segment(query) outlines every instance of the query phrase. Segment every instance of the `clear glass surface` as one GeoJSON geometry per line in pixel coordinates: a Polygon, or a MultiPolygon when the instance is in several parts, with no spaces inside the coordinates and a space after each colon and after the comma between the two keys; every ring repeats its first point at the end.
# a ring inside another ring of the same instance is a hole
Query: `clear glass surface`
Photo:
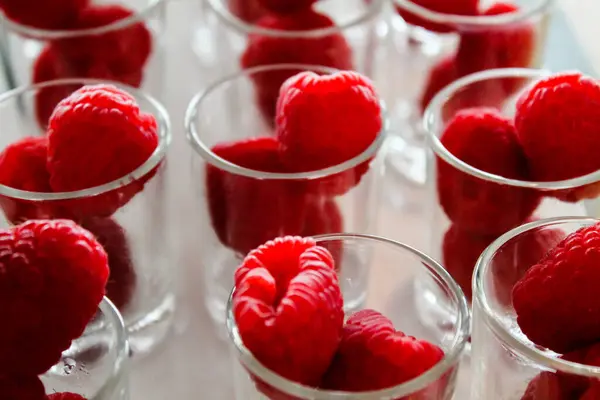
{"type": "MultiPolygon", "coordinates": [[[[385,129],[367,150],[353,159],[320,171],[301,173],[269,173],[245,168],[222,159],[212,150],[215,145],[259,137],[273,137],[275,133],[268,121],[254,85],[254,81],[306,69],[325,74],[335,71],[327,68],[302,65],[279,65],[260,67],[233,75],[213,84],[190,102],[186,117],[186,126],[189,144],[196,151],[192,156],[192,171],[196,199],[195,210],[198,232],[189,236],[194,242],[187,246],[197,251],[193,259],[198,260],[199,270],[204,272],[206,303],[211,314],[221,327],[224,321],[226,304],[233,282],[233,272],[247,252],[273,238],[286,234],[307,236],[348,231],[357,232],[374,232],[378,208],[378,198],[382,173],[382,148],[385,138],[385,129]],[[331,194],[331,184],[340,180],[352,182],[351,190],[331,194]]],[[[357,286],[353,297],[347,297],[349,306],[359,301],[365,289],[357,286]]]]}
{"type": "Polygon", "coordinates": [[[394,399],[449,400],[453,397],[459,363],[469,335],[469,312],[466,300],[459,287],[438,263],[423,253],[407,245],[376,236],[348,234],[316,236],[317,244],[329,248],[340,248],[342,255],[339,269],[344,299],[353,297],[352,287],[362,287],[366,281],[366,291],[357,309],[374,309],[389,318],[397,329],[408,335],[427,340],[441,347],[445,353],[445,357],[429,371],[421,376],[396,387],[374,392],[355,393],[326,391],[307,387],[291,382],[262,366],[244,346],[237,330],[229,302],[227,324],[229,332],[234,366],[234,380],[237,400],[273,399],[300,400],[381,400],[394,399]],[[445,311],[439,314],[437,320],[424,324],[419,310],[412,301],[413,283],[416,278],[431,282],[428,296],[445,311]]]}
{"type": "MultiPolygon", "coordinates": [[[[166,152],[171,141],[170,119],[166,111],[155,99],[131,87],[119,86],[134,96],[142,111],[153,114],[158,122],[159,143],[156,150],[144,164],[128,175],[101,186],[75,192],[55,193],[28,192],[0,185],[0,226],[6,227],[29,219],[48,218],[70,218],[94,234],[107,251],[111,270],[107,293],[123,315],[130,336],[132,352],[136,355],[147,352],[164,338],[169,328],[174,309],[174,277],[176,271],[172,264],[171,235],[165,234],[170,227],[166,212],[168,191],[166,168],[166,152]],[[119,208],[107,210],[94,205],[105,203],[112,204],[118,199],[119,208]]],[[[34,106],[45,93],[69,94],[71,87],[110,82],[90,80],[71,79],[51,82],[16,89],[0,94],[0,120],[2,124],[0,150],[26,136],[44,135],[45,131],[35,116],[34,106]]]]}

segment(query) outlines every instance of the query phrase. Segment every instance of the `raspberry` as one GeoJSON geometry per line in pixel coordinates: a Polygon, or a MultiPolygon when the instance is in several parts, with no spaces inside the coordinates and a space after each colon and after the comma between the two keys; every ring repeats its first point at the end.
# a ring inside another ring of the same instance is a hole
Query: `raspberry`
{"type": "Polygon", "coordinates": [[[583,395],[580,399],[581,400],[596,400],[600,399],[600,383],[595,381],[583,395]]]}
{"type": "MultiPolygon", "coordinates": [[[[221,243],[244,255],[261,244],[282,235],[300,233],[304,216],[298,211],[303,209],[304,198],[296,193],[290,183],[280,180],[261,180],[232,174],[211,165],[207,165],[206,174],[206,181],[208,204],[212,225],[221,243]]],[[[273,138],[265,137],[218,145],[212,149],[216,155],[238,166],[264,172],[283,172],[278,153],[279,143],[273,138]]]]}
{"type": "MultiPolygon", "coordinates": [[[[44,47],[34,63],[33,72],[33,82],[38,83],[67,78],[91,78],[116,81],[124,83],[134,87],[140,87],[142,80],[142,70],[127,73],[112,71],[108,65],[101,60],[94,60],[89,53],[89,47],[78,53],[64,51],[64,47],[61,47],[52,42],[44,47]]],[[[45,129],[49,119],[56,105],[62,100],[78,89],[82,85],[57,85],[39,89],[35,97],[35,107],[37,119],[41,127],[45,129]]]]}
{"type": "Polygon", "coordinates": [[[235,291],[233,297],[233,311],[239,332],[244,344],[262,364],[284,377],[302,384],[316,386],[327,369],[338,346],[342,331],[344,317],[342,296],[332,257],[327,250],[316,245],[313,239],[288,236],[270,241],[249,253],[235,273],[235,291]]]}
{"type": "Polygon", "coordinates": [[[129,304],[134,292],[136,283],[136,277],[133,260],[125,230],[114,220],[110,218],[102,218],[92,217],[82,222],[81,225],[95,236],[97,241],[101,244],[107,254],[110,271],[108,282],[106,286],[106,295],[122,313],[129,304]]]}
{"type": "Polygon", "coordinates": [[[36,375],[43,373],[59,361],[62,352],[70,347],[72,340],[82,335],[87,325],[97,312],[97,308],[103,297],[109,272],[106,253],[90,233],[69,220],[33,220],[0,232],[0,264],[4,271],[0,278],[0,321],[10,321],[0,332],[0,343],[7,343],[11,346],[0,347],[0,366],[8,368],[11,373],[36,375]]]}
{"type": "MultiPolygon", "coordinates": [[[[536,36],[534,26],[530,23],[519,23],[461,33],[457,59],[458,71],[463,75],[494,68],[524,68],[532,65],[536,48],[536,36]]],[[[494,4],[482,14],[488,16],[520,12],[519,6],[509,3],[498,2],[494,4]]],[[[504,83],[507,94],[511,94],[519,88],[521,82],[520,78],[512,80],[505,80],[504,83]]]]}
{"type": "MultiPolygon", "coordinates": [[[[143,22],[135,22],[122,29],[114,30],[98,35],[91,35],[66,41],[62,43],[69,51],[82,52],[87,52],[95,61],[99,61],[101,65],[106,65],[110,71],[119,76],[139,71],[143,68],[149,58],[152,51],[152,35],[143,22]]],[[[136,12],[121,5],[89,5],[80,12],[75,27],[81,30],[106,26],[122,20],[134,17],[136,12]]]]}
{"type": "MultiPolygon", "coordinates": [[[[600,101],[600,84],[594,79],[577,72],[565,72],[542,79],[521,95],[517,103],[515,122],[519,138],[530,163],[533,179],[541,181],[552,181],[570,179],[600,170],[600,160],[594,151],[600,144],[600,115],[597,111],[597,105],[600,101]]],[[[556,194],[564,200],[576,201],[591,194],[598,194],[595,185],[590,192],[590,186],[571,191],[562,191],[556,194]]]]}
{"type": "MultiPolygon", "coordinates": [[[[352,69],[352,50],[344,36],[337,32],[326,35],[312,38],[308,37],[289,38],[285,37],[264,35],[257,33],[249,34],[248,43],[241,59],[241,64],[244,69],[258,66],[280,64],[300,64],[324,66],[343,70],[352,69]]],[[[256,23],[259,27],[275,31],[288,31],[296,32],[313,31],[335,27],[335,23],[329,17],[308,8],[292,15],[284,15],[268,14],[259,19],[256,23]]],[[[279,70],[272,70],[261,73],[257,73],[252,76],[255,86],[261,112],[270,123],[274,122],[275,110],[280,87],[287,79],[301,71],[283,68],[279,70]]]]}
{"type": "MultiPolygon", "coordinates": [[[[366,78],[357,73],[347,71],[330,75],[320,76],[312,72],[303,72],[287,80],[282,87],[277,106],[277,135],[281,143],[282,159],[289,171],[296,172],[314,171],[337,165],[356,157],[367,150],[377,138],[382,128],[381,108],[377,94],[371,82],[366,78]]],[[[328,178],[326,183],[318,179],[317,184],[322,184],[321,190],[326,188],[334,195],[342,195],[356,185],[368,168],[368,162],[333,177],[328,178]]]]}
{"type": "Polygon", "coordinates": [[[468,300],[472,299],[472,276],[475,265],[480,255],[496,238],[496,236],[484,236],[473,234],[462,230],[457,226],[453,224],[447,231],[443,237],[442,252],[442,257],[445,268],[452,276],[462,289],[468,300]]]}
{"type": "MultiPolygon", "coordinates": [[[[134,98],[126,92],[109,85],[96,85],[81,88],[59,103],[50,120],[48,132],[49,149],[47,166],[50,173],[50,185],[56,191],[72,191],[95,187],[127,176],[140,166],[151,156],[158,144],[157,123],[153,115],[141,112],[134,98]]],[[[97,215],[107,216],[123,205],[142,189],[145,182],[136,181],[129,184],[123,188],[93,199],[85,199],[81,204],[65,203],[65,208],[69,207],[74,208],[79,207],[97,215]]]]}
{"type": "Polygon", "coordinates": [[[266,9],[271,12],[279,14],[291,14],[310,9],[310,7],[318,0],[258,0],[259,4],[260,4],[266,9]]]}
{"type": "Polygon", "coordinates": [[[259,0],[228,0],[228,6],[232,14],[233,14],[242,20],[248,23],[252,23],[258,19],[266,13],[266,11],[261,4],[259,0]]]}
{"type": "Polygon", "coordinates": [[[72,393],[53,393],[55,394],[48,395],[48,400],[86,400],[84,397],[78,394],[72,393]]]}
{"type": "Polygon", "coordinates": [[[456,57],[452,55],[442,59],[436,63],[429,73],[425,87],[420,100],[420,108],[423,113],[429,104],[436,94],[445,87],[459,78],[456,63],[456,57]]]}
{"type": "Polygon", "coordinates": [[[561,353],[571,351],[597,342],[600,338],[600,322],[593,315],[600,315],[600,309],[595,282],[600,276],[598,265],[600,261],[600,225],[594,225],[579,230],[569,235],[526,273],[515,285],[513,291],[513,303],[519,325],[523,333],[536,344],[561,353]]]}
{"type": "Polygon", "coordinates": [[[565,392],[560,383],[559,377],[555,374],[550,372],[542,372],[529,383],[525,392],[521,398],[521,400],[569,400],[580,397],[572,397],[565,392]]]}
{"type": "MultiPolygon", "coordinates": [[[[25,137],[7,146],[0,154],[0,184],[16,189],[34,192],[50,192],[49,175],[46,169],[47,143],[47,137],[25,137]]],[[[0,196],[0,204],[8,221],[18,223],[28,219],[45,216],[50,212],[42,202],[32,202],[4,196],[0,196]]]]}
{"type": "Polygon", "coordinates": [[[40,29],[57,30],[68,29],[72,27],[76,20],[78,14],[89,2],[89,0],[46,0],[42,1],[36,0],[0,0],[0,11],[4,12],[7,17],[17,23],[40,29]]]}
{"type": "MultiPolygon", "coordinates": [[[[469,15],[473,16],[478,14],[478,4],[479,0],[409,0],[413,3],[420,6],[435,12],[439,13],[455,15],[469,15]]],[[[429,21],[404,9],[401,5],[396,5],[396,10],[408,24],[421,27],[428,30],[441,33],[447,33],[455,30],[454,26],[429,21]]]]}
{"type": "Polygon", "coordinates": [[[426,341],[407,336],[403,333],[395,330],[392,322],[381,314],[372,310],[361,310],[348,318],[344,327],[341,341],[332,363],[324,378],[323,385],[327,389],[357,392],[383,389],[401,384],[417,377],[429,370],[443,358],[444,352],[438,347],[426,341]]]}
{"type": "MultiPolygon", "coordinates": [[[[439,201],[448,218],[463,229],[477,234],[488,235],[501,234],[525,221],[535,210],[540,201],[540,196],[536,191],[502,185],[477,178],[460,171],[439,158],[437,164],[437,185],[439,201]]],[[[446,127],[441,137],[441,141],[448,151],[464,162],[475,168],[504,177],[524,180],[528,178],[528,168],[527,161],[519,144],[512,122],[498,111],[490,108],[473,108],[459,111],[446,127]]]]}
{"type": "Polygon", "coordinates": [[[8,400],[46,400],[45,390],[43,384],[37,376],[18,377],[10,376],[4,376],[0,374],[0,398],[8,400]]]}

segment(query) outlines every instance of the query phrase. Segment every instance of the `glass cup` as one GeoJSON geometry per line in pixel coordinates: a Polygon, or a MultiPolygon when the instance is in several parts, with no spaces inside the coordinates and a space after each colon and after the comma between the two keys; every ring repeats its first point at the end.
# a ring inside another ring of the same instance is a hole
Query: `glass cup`
{"type": "Polygon", "coordinates": [[[600,368],[588,366],[564,360],[558,354],[534,344],[520,331],[511,299],[512,286],[526,273],[527,268],[520,268],[514,262],[516,252],[521,257],[526,251],[530,251],[534,237],[554,238],[554,243],[547,243],[550,247],[578,229],[598,223],[597,219],[574,217],[548,219],[532,222],[511,230],[492,243],[483,253],[477,262],[473,282],[474,299],[473,304],[473,325],[471,362],[472,366],[471,389],[472,400],[492,400],[574,398],[580,397],[560,397],[557,391],[564,384],[575,384],[574,388],[587,378],[600,379],[600,368]],[[537,393],[532,397],[522,397],[527,390],[537,393]]]}
{"type": "Polygon", "coordinates": [[[351,234],[315,236],[318,245],[328,248],[336,248],[341,252],[340,281],[344,297],[353,296],[350,290],[355,285],[363,286],[366,279],[367,288],[364,298],[357,309],[374,309],[390,319],[394,324],[395,328],[411,336],[430,341],[444,350],[445,356],[438,364],[421,376],[398,386],[380,391],[356,393],[327,391],[307,387],[290,381],[269,370],[256,360],[242,342],[233,316],[231,300],[227,310],[227,324],[232,346],[232,353],[234,361],[234,381],[237,400],[272,399],[330,400],[334,399],[359,400],[410,399],[435,400],[448,400],[453,397],[459,363],[469,335],[470,319],[467,302],[460,288],[437,262],[423,253],[407,245],[377,236],[351,234]],[[429,325],[424,325],[411,299],[412,281],[417,278],[430,280],[437,288],[431,294],[446,312],[438,315],[438,320],[429,325]]]}
{"type": "Polygon", "coordinates": [[[128,377],[128,369],[129,345],[123,319],[112,302],[106,298],[100,304],[98,313],[90,323],[81,337],[73,341],[71,347],[63,353],[61,361],[40,377],[48,395],[57,392],[69,392],[79,394],[90,400],[129,400],[128,377]]]}
{"type": "MultiPolygon", "coordinates": [[[[332,69],[303,65],[275,65],[250,69],[225,78],[194,97],[187,110],[186,127],[189,143],[195,151],[192,162],[193,181],[197,184],[195,209],[200,230],[196,235],[190,234],[189,238],[202,237],[186,247],[199,249],[196,258],[205,272],[206,300],[210,313],[217,322],[224,323],[226,305],[233,281],[234,270],[249,251],[269,240],[282,235],[297,235],[308,236],[346,231],[368,232],[373,230],[377,215],[379,180],[383,173],[380,150],[385,139],[385,128],[369,148],[355,158],[323,170],[301,173],[271,173],[251,169],[252,165],[238,165],[227,161],[214,151],[216,145],[260,137],[273,137],[274,131],[265,121],[260,111],[262,105],[253,84],[258,79],[266,79],[304,69],[326,74],[336,72],[332,69]]],[[[357,288],[355,298],[358,302],[363,289],[357,288]]]]}
{"type": "MultiPolygon", "coordinates": [[[[519,11],[505,14],[493,15],[467,16],[452,15],[434,12],[417,5],[413,0],[393,0],[396,10],[391,19],[392,49],[389,62],[394,69],[388,74],[397,78],[388,80],[397,96],[389,102],[391,129],[397,135],[392,135],[388,162],[394,174],[413,183],[424,184],[426,180],[426,135],[422,128],[422,117],[426,107],[438,91],[454,81],[469,74],[490,69],[509,68],[541,68],[543,62],[548,25],[555,0],[514,0],[510,2],[519,7],[519,11]]],[[[486,4],[484,11],[494,1],[482,2],[486,4]]]]}
{"type": "Polygon", "coordinates": [[[429,155],[429,188],[432,192],[430,198],[434,203],[431,207],[432,244],[431,254],[439,259],[470,299],[472,274],[477,259],[484,249],[505,232],[526,222],[542,218],[561,216],[600,216],[598,199],[586,199],[578,200],[571,195],[577,192],[586,196],[585,191],[589,184],[600,181],[600,172],[567,180],[554,182],[539,182],[511,179],[479,170],[459,159],[449,152],[440,140],[446,125],[458,110],[467,107],[481,106],[498,108],[507,117],[514,116],[516,100],[525,87],[550,73],[546,71],[530,69],[501,69],[480,72],[458,80],[439,93],[426,111],[424,123],[432,150],[429,155]],[[453,219],[460,222],[461,229],[447,215],[454,215],[453,219]]]}
{"type": "MultiPolygon", "coordinates": [[[[145,353],[155,346],[168,332],[174,308],[174,269],[170,260],[171,248],[167,212],[166,167],[166,154],[171,138],[170,122],[168,114],[161,104],[151,97],[133,88],[113,83],[134,96],[142,111],[154,115],[158,123],[159,144],[156,150],[144,164],[131,173],[115,181],[93,188],[72,192],[31,192],[0,185],[0,226],[6,227],[29,219],[70,218],[94,234],[107,251],[111,273],[106,293],[123,315],[130,337],[133,354],[145,353]]],[[[110,82],[93,80],[65,79],[19,88],[0,94],[0,119],[2,123],[1,150],[24,137],[45,135],[45,130],[40,127],[36,119],[33,105],[47,93],[67,93],[70,87],[110,82]]]]}
{"type": "MultiPolygon", "coordinates": [[[[164,62],[163,47],[166,11],[166,0],[112,0],[89,7],[97,7],[97,12],[89,8],[82,12],[74,26],[60,30],[45,30],[20,24],[0,12],[0,27],[3,31],[0,37],[0,51],[4,57],[4,66],[3,70],[9,89],[48,81],[71,78],[89,78],[120,82],[141,89],[160,99],[163,89],[164,62]],[[107,25],[107,22],[119,17],[123,18],[107,25]]],[[[38,118],[42,125],[46,123],[54,105],[67,94],[63,94],[47,99],[48,107],[38,110],[38,118]]]]}
{"type": "MultiPolygon", "coordinates": [[[[278,27],[285,22],[273,24],[273,14],[261,20],[265,12],[257,8],[256,0],[204,0],[204,24],[198,32],[195,47],[206,65],[212,65],[212,69],[217,75],[212,79],[219,79],[223,73],[234,73],[240,69],[275,64],[302,64],[323,66],[343,70],[354,70],[372,78],[379,58],[383,56],[382,46],[378,46],[380,39],[376,31],[380,21],[383,0],[373,0],[369,2],[362,0],[321,0],[312,7],[332,20],[336,25],[319,29],[301,30],[303,20],[306,26],[315,26],[315,18],[300,15],[286,18],[288,25],[297,30],[285,30],[278,27]],[[213,24],[210,30],[214,39],[209,39],[213,44],[207,44],[206,24],[213,24]]],[[[282,73],[267,89],[274,91],[290,76],[282,73]]]]}

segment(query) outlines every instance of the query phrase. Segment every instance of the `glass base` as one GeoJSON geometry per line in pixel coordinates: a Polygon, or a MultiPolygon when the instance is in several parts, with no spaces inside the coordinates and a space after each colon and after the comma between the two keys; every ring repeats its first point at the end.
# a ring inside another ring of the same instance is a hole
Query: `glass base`
{"type": "Polygon", "coordinates": [[[138,358],[148,354],[164,341],[171,330],[175,312],[175,296],[171,294],[167,296],[159,305],[142,317],[131,321],[126,318],[125,322],[129,337],[130,349],[130,356],[134,358],[138,358]]]}

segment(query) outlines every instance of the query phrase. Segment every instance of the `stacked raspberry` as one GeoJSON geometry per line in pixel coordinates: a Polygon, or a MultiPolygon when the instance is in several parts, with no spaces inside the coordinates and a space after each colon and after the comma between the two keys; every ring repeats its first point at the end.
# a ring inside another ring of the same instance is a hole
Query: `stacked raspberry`
{"type": "MultiPolygon", "coordinates": [[[[212,149],[215,155],[239,167],[260,172],[290,174],[317,171],[342,164],[366,152],[371,146],[375,146],[382,129],[382,121],[380,103],[372,84],[365,78],[354,72],[342,72],[331,75],[320,76],[310,72],[302,72],[286,81],[282,87],[277,106],[276,137],[268,136],[215,145],[212,149]]],[[[206,182],[208,205],[212,225],[219,240],[234,251],[245,254],[262,243],[279,236],[290,235],[309,236],[343,231],[342,216],[335,199],[353,189],[369,169],[370,158],[359,164],[319,179],[260,179],[232,174],[213,165],[207,165],[206,182]]]]}
{"type": "MultiPolygon", "coordinates": [[[[563,355],[562,358],[569,361],[594,366],[600,366],[600,307],[597,294],[597,281],[600,277],[600,223],[581,229],[567,236],[544,256],[535,261],[515,285],[512,291],[512,299],[519,326],[524,334],[534,343],[563,355]]],[[[582,376],[576,376],[561,372],[542,372],[530,382],[522,399],[527,400],[592,400],[600,398],[600,381],[582,376]]]]}
{"type": "Polygon", "coordinates": [[[93,319],[104,295],[109,273],[107,254],[92,234],[69,220],[31,220],[20,225],[0,231],[0,238],[2,274],[0,274],[0,319],[4,321],[0,333],[0,398],[15,400],[80,400],[81,396],[67,393],[53,394],[47,397],[45,391],[52,392],[53,388],[45,388],[38,377],[60,361],[63,350],[67,350],[75,339],[81,336],[89,322],[93,319]]]}
{"type": "MultiPolygon", "coordinates": [[[[389,388],[414,379],[435,366],[444,356],[444,352],[434,344],[408,336],[396,330],[390,320],[374,310],[363,310],[352,315],[344,322],[343,300],[334,260],[330,252],[310,238],[288,237],[272,240],[250,252],[235,273],[235,291],[233,295],[233,313],[239,334],[246,348],[266,367],[285,378],[309,386],[331,390],[357,392],[389,388]]],[[[272,399],[292,399],[256,378],[257,389],[272,399]]]]}
{"type": "MultiPolygon", "coordinates": [[[[72,31],[73,36],[48,41],[40,52],[33,65],[32,78],[34,84],[58,79],[73,78],[89,78],[116,81],[139,88],[143,79],[143,72],[152,51],[152,35],[144,23],[139,21],[118,29],[112,29],[107,26],[122,20],[135,17],[135,12],[123,6],[115,4],[94,4],[87,0],[0,0],[0,9],[11,19],[18,23],[41,29],[68,31],[72,31]],[[107,27],[104,31],[92,34],[82,33],[84,30],[107,27]]],[[[45,88],[39,92],[36,101],[36,113],[41,126],[45,127],[52,112],[57,103],[78,88],[62,86],[45,88]]]]}
{"type": "MultiPolygon", "coordinates": [[[[472,108],[459,111],[447,125],[440,140],[450,153],[473,168],[502,177],[524,181],[556,181],[574,178],[600,170],[600,160],[594,151],[600,144],[600,83],[590,78],[574,72],[558,74],[541,80],[530,87],[519,97],[514,121],[492,108],[472,108]]],[[[529,220],[544,196],[570,202],[598,196],[598,184],[566,190],[544,192],[490,182],[463,172],[438,158],[437,167],[437,189],[440,206],[453,224],[444,237],[443,256],[445,266],[469,295],[472,270],[481,251],[504,232],[529,220]]],[[[543,254],[563,236],[560,232],[532,233],[530,248],[527,252],[517,250],[518,256],[506,257],[507,265],[498,267],[506,270],[507,282],[500,284],[506,293],[514,281],[530,264],[531,254],[543,254]]]]}
{"type": "MultiPolygon", "coordinates": [[[[449,55],[439,61],[431,70],[420,100],[421,110],[425,109],[433,97],[443,88],[454,81],[469,74],[489,69],[502,68],[530,67],[534,60],[536,48],[536,32],[532,23],[523,22],[515,24],[481,27],[473,27],[467,30],[461,31],[456,27],[428,22],[406,12],[401,12],[408,22],[438,32],[456,32],[460,35],[458,48],[455,54],[449,55]]],[[[485,10],[478,10],[478,0],[414,0],[415,3],[435,11],[444,13],[484,17],[505,14],[517,13],[521,10],[518,5],[498,1],[485,10]]],[[[521,80],[506,80],[485,83],[482,87],[460,94],[460,99],[454,99],[454,109],[477,106],[483,104],[492,104],[502,101],[520,89],[521,80]],[[481,96],[486,96],[483,103],[481,96]]]]}
{"type": "MultiPolygon", "coordinates": [[[[313,65],[345,70],[353,70],[352,50],[343,35],[335,30],[335,23],[331,18],[313,9],[313,4],[317,0],[256,0],[265,11],[254,23],[259,28],[270,30],[269,34],[258,32],[251,33],[247,39],[247,46],[241,57],[241,65],[244,69],[261,66],[280,64],[298,64],[313,65]],[[318,31],[323,33],[306,37],[309,31],[314,33],[318,31]]],[[[252,75],[256,91],[257,102],[261,111],[269,123],[273,124],[279,89],[284,81],[299,72],[288,68],[260,73],[252,75]]]]}
{"type": "MultiPolygon", "coordinates": [[[[157,123],[153,115],[142,112],[132,96],[111,85],[97,85],[80,88],[59,103],[51,116],[46,136],[26,137],[6,147],[0,154],[0,184],[16,189],[37,193],[72,192],[99,186],[125,177],[145,162],[155,150],[158,144],[157,123]]],[[[111,267],[111,283],[108,289],[110,297],[121,310],[128,303],[135,281],[128,242],[123,230],[110,216],[128,203],[154,174],[155,170],[143,178],[134,180],[125,185],[92,197],[76,197],[66,200],[31,201],[1,196],[0,204],[8,221],[15,224],[25,220],[41,218],[68,218],[76,221],[94,234],[109,253],[109,260],[111,267]]]]}

